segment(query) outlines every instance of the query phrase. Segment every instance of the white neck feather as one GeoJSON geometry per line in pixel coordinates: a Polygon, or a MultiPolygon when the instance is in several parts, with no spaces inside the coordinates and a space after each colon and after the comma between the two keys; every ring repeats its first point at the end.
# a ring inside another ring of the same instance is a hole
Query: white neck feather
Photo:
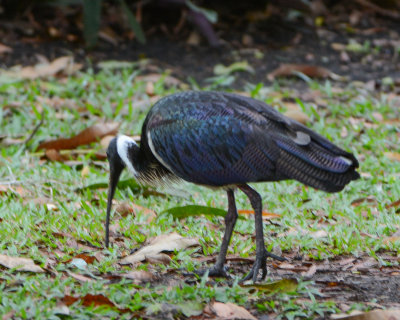
{"type": "Polygon", "coordinates": [[[130,147],[134,146],[138,146],[134,140],[127,136],[123,135],[119,135],[117,138],[117,150],[118,154],[128,169],[132,172],[134,176],[138,176],[138,172],[135,169],[130,159],[129,155],[129,151],[130,147]]]}

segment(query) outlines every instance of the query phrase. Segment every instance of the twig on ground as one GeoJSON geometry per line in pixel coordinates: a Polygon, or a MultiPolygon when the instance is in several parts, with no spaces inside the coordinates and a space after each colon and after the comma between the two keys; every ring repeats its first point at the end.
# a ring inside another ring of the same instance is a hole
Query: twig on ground
{"type": "Polygon", "coordinates": [[[380,7],[377,5],[367,0],[356,0],[359,4],[372,10],[379,14],[395,19],[400,19],[400,14],[394,11],[393,11],[380,7]]]}
{"type": "Polygon", "coordinates": [[[41,119],[39,123],[36,126],[28,138],[23,142],[25,146],[25,151],[27,148],[28,144],[32,139],[44,122],[44,111],[42,111],[41,115],[41,119]]]}

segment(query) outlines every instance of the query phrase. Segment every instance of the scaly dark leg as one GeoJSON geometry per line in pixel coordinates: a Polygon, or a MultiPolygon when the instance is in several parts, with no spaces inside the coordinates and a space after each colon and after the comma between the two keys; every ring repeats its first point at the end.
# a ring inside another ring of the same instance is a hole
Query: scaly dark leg
{"type": "MultiPolygon", "coordinates": [[[[208,270],[209,272],[209,276],[224,277],[228,277],[228,276],[224,268],[225,261],[228,248],[233,231],[236,221],[238,216],[235,203],[234,191],[230,189],[227,191],[228,205],[228,210],[225,219],[226,228],[221,246],[216,262],[214,266],[208,270]]],[[[206,272],[201,270],[196,272],[199,274],[203,274],[206,272]]]]}
{"type": "Polygon", "coordinates": [[[256,241],[256,259],[250,272],[242,281],[252,279],[254,283],[257,279],[260,268],[262,272],[262,276],[261,280],[265,279],[267,272],[267,268],[266,261],[267,257],[271,257],[278,260],[282,261],[286,260],[283,258],[275,255],[267,251],[265,247],[263,233],[262,210],[262,200],[260,195],[253,189],[247,185],[240,185],[239,187],[246,195],[249,199],[255,213],[255,219],[256,241]]]}

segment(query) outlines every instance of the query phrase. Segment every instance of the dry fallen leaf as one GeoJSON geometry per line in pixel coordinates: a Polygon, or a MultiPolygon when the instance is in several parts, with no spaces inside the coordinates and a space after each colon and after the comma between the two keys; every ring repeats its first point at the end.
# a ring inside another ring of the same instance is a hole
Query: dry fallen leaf
{"type": "Polygon", "coordinates": [[[127,201],[123,201],[119,203],[118,204],[115,208],[115,212],[119,214],[123,217],[125,217],[129,215],[134,215],[134,210],[130,203],[127,201]]]}
{"type": "Polygon", "coordinates": [[[351,269],[353,271],[365,271],[367,272],[371,270],[371,268],[378,267],[379,265],[379,263],[373,258],[367,258],[355,264],[354,265],[351,269]]]}
{"type": "MultiPolygon", "coordinates": [[[[387,119],[383,120],[383,123],[386,124],[394,126],[399,126],[400,124],[400,119],[387,119]]],[[[397,100],[396,102],[398,103],[400,100],[400,96],[398,99],[394,99],[392,100],[397,100]]]]}
{"type": "Polygon", "coordinates": [[[26,258],[17,257],[13,257],[1,254],[0,255],[0,265],[2,265],[7,268],[11,269],[15,269],[19,271],[24,271],[40,273],[44,272],[44,270],[39,266],[34,263],[32,259],[26,258]]]}
{"type": "Polygon", "coordinates": [[[37,150],[44,149],[52,149],[56,150],[67,149],[73,149],[79,146],[89,144],[95,142],[103,137],[107,135],[115,135],[119,127],[119,123],[100,123],[92,126],[82,131],[77,135],[73,137],[69,138],[62,138],[42,143],[38,146],[37,150]]]}
{"type": "Polygon", "coordinates": [[[150,81],[146,83],[146,94],[149,96],[154,96],[155,92],[154,91],[154,82],[152,82],[150,81]]]}
{"type": "Polygon", "coordinates": [[[390,236],[384,239],[383,242],[385,244],[391,243],[400,242],[400,229],[399,229],[390,236]]]}
{"type": "Polygon", "coordinates": [[[178,79],[174,77],[169,75],[152,73],[153,74],[149,74],[141,76],[138,76],[134,79],[137,81],[142,81],[148,83],[148,82],[152,82],[154,83],[159,81],[162,79],[164,83],[168,85],[177,86],[181,84],[182,82],[178,79]]]}
{"type": "Polygon", "coordinates": [[[351,320],[400,320],[400,309],[394,309],[390,310],[376,310],[356,315],[350,315],[336,316],[332,315],[332,319],[351,320]]]}
{"type": "Polygon", "coordinates": [[[285,115],[286,116],[299,122],[303,124],[305,124],[310,121],[310,120],[309,116],[300,110],[289,110],[284,113],[285,115]]]}
{"type": "MultiPolygon", "coordinates": [[[[272,213],[264,211],[262,213],[263,218],[267,220],[270,219],[276,218],[280,218],[280,215],[275,213],[272,213]]],[[[236,211],[239,213],[237,214],[248,215],[254,215],[254,210],[240,209],[236,211]]]]}
{"type": "Polygon", "coordinates": [[[341,43],[331,43],[332,50],[333,49],[337,51],[342,51],[346,50],[346,45],[341,43]]]}
{"type": "Polygon", "coordinates": [[[1,320],[6,320],[15,319],[14,317],[16,313],[16,311],[14,310],[12,310],[2,316],[1,320]]]}
{"type": "Polygon", "coordinates": [[[339,265],[342,266],[353,264],[353,262],[357,259],[353,258],[345,258],[339,261],[339,265]]]}
{"type": "Polygon", "coordinates": [[[400,161],[400,153],[396,152],[385,152],[384,155],[389,159],[393,161],[400,161]]]}
{"type": "Polygon", "coordinates": [[[324,230],[318,230],[318,231],[310,233],[310,236],[315,239],[327,237],[328,235],[328,233],[324,230]]]}
{"type": "Polygon", "coordinates": [[[398,242],[400,243],[400,236],[392,236],[385,238],[383,241],[384,244],[386,244],[398,242]]]}
{"type": "Polygon", "coordinates": [[[68,158],[60,154],[58,150],[52,149],[48,149],[45,151],[45,155],[48,160],[53,161],[63,162],[67,160],[68,160],[68,158]]]}
{"type": "Polygon", "coordinates": [[[83,275],[79,274],[69,271],[67,271],[68,275],[77,280],[81,282],[93,282],[94,280],[90,278],[83,275]]]}
{"type": "MultiPolygon", "coordinates": [[[[97,261],[96,257],[87,255],[83,253],[81,253],[74,256],[74,259],[82,259],[83,260],[88,264],[92,264],[96,261],[97,261]]],[[[69,259],[71,260],[67,260],[66,262],[69,262],[73,260],[73,259],[69,259]]]]}
{"type": "Polygon", "coordinates": [[[64,303],[59,301],[56,305],[54,309],[52,310],[54,314],[68,316],[70,315],[70,310],[64,303]]]}
{"type": "Polygon", "coordinates": [[[2,71],[1,74],[6,77],[13,79],[34,79],[53,76],[59,73],[62,73],[68,75],[73,73],[81,69],[83,65],[81,64],[74,63],[73,58],[68,56],[64,56],[56,59],[49,63],[40,63],[34,66],[19,67],[17,66],[10,69],[11,70],[2,71]]]}
{"type": "Polygon", "coordinates": [[[393,202],[387,205],[386,204],[386,208],[390,208],[400,206],[400,199],[398,200],[393,202]]]}
{"type": "Polygon", "coordinates": [[[9,186],[4,185],[0,185],[0,195],[6,194],[9,189],[9,186]]]}
{"type": "Polygon", "coordinates": [[[47,207],[49,204],[53,204],[54,206],[53,199],[46,197],[37,197],[39,198],[29,199],[24,201],[24,205],[27,205],[28,203],[32,203],[38,206],[45,206],[47,209],[47,207]]]}
{"type": "Polygon", "coordinates": [[[312,264],[310,268],[305,272],[300,273],[303,274],[301,275],[307,277],[311,277],[315,274],[317,270],[317,266],[316,264],[312,264]]]}
{"type": "Polygon", "coordinates": [[[66,108],[70,110],[85,111],[86,109],[87,108],[80,107],[75,100],[71,99],[62,98],[57,96],[48,97],[40,96],[36,96],[35,98],[38,102],[40,106],[43,105],[47,105],[51,107],[56,110],[59,110],[63,108],[66,108]]]}
{"type": "Polygon", "coordinates": [[[126,201],[122,201],[116,208],[116,212],[118,212],[122,216],[126,216],[130,214],[137,215],[137,212],[141,212],[147,217],[146,221],[149,222],[153,221],[157,216],[155,212],[152,210],[133,203],[130,203],[126,201]]]}
{"type": "Polygon", "coordinates": [[[128,279],[137,280],[143,282],[148,282],[153,280],[157,277],[154,274],[148,271],[142,270],[134,270],[136,271],[131,271],[127,273],[121,275],[121,277],[128,278],[128,279]]]}
{"type": "Polygon", "coordinates": [[[286,262],[283,262],[281,263],[277,266],[281,269],[289,270],[297,268],[296,267],[296,266],[290,263],[286,262]]]}
{"type": "Polygon", "coordinates": [[[90,173],[90,167],[86,165],[82,168],[81,173],[81,177],[83,178],[87,177],[90,173]]]}
{"type": "Polygon", "coordinates": [[[12,48],[5,45],[1,43],[0,44],[0,54],[7,53],[9,53],[13,51],[13,49],[12,48]]]}
{"type": "Polygon", "coordinates": [[[6,137],[1,139],[1,146],[6,147],[14,145],[22,144],[25,143],[26,139],[24,138],[16,138],[6,137]]]}
{"type": "Polygon", "coordinates": [[[271,81],[277,77],[286,76],[292,76],[297,73],[301,73],[309,77],[314,78],[319,78],[338,77],[334,73],[323,67],[313,65],[299,64],[282,64],[281,66],[269,73],[267,77],[271,81]]]}
{"type": "Polygon", "coordinates": [[[378,204],[376,198],[373,196],[368,196],[366,197],[358,198],[352,201],[351,204],[351,205],[356,207],[364,203],[378,204]]]}
{"type": "Polygon", "coordinates": [[[118,43],[121,39],[117,33],[115,31],[108,27],[103,27],[98,33],[99,38],[103,39],[103,40],[107,41],[113,45],[117,47],[118,43]]]}
{"type": "Polygon", "coordinates": [[[194,31],[192,31],[189,36],[186,42],[188,45],[197,46],[199,45],[201,41],[201,37],[198,32],[194,31]]]}
{"type": "Polygon", "coordinates": [[[163,253],[160,253],[156,254],[151,254],[146,256],[146,262],[150,263],[151,264],[161,264],[168,265],[171,263],[172,259],[167,254],[163,253]]]}
{"type": "Polygon", "coordinates": [[[46,205],[46,209],[49,211],[57,211],[60,209],[53,203],[47,203],[46,205]]]}
{"type": "Polygon", "coordinates": [[[160,99],[160,97],[156,95],[157,96],[153,96],[148,99],[134,100],[132,102],[132,109],[146,110],[160,99]]]}
{"type": "Polygon", "coordinates": [[[121,260],[120,264],[132,264],[138,262],[143,261],[149,256],[153,256],[158,254],[163,251],[172,251],[185,249],[185,248],[199,245],[198,240],[191,238],[185,238],[176,233],[172,233],[170,234],[164,234],[157,237],[152,240],[149,245],[143,247],[133,254],[128,256],[121,260]]]}
{"type": "Polygon", "coordinates": [[[285,108],[289,111],[300,111],[302,110],[298,103],[288,101],[284,101],[283,104],[285,108]]]}
{"type": "Polygon", "coordinates": [[[103,150],[107,150],[108,147],[111,140],[116,136],[112,135],[107,135],[103,137],[102,137],[100,141],[100,144],[103,150]]]}
{"type": "Polygon", "coordinates": [[[13,187],[10,183],[9,185],[5,185],[1,184],[0,187],[0,196],[8,193],[12,193],[17,194],[22,197],[26,196],[27,192],[23,187],[19,186],[15,186],[13,187]]]}
{"type": "Polygon", "coordinates": [[[116,306],[110,299],[105,296],[101,294],[94,295],[90,294],[86,294],[85,296],[81,297],[74,297],[69,295],[65,295],[62,300],[63,303],[67,306],[69,306],[73,304],[78,301],[80,301],[82,305],[87,307],[92,306],[98,307],[101,306],[107,306],[118,309],[121,312],[128,312],[131,310],[127,309],[121,309],[116,306]]]}
{"type": "Polygon", "coordinates": [[[211,310],[221,319],[241,319],[258,320],[252,315],[251,315],[249,311],[248,311],[244,308],[235,304],[228,302],[229,303],[215,302],[211,305],[211,310]]]}

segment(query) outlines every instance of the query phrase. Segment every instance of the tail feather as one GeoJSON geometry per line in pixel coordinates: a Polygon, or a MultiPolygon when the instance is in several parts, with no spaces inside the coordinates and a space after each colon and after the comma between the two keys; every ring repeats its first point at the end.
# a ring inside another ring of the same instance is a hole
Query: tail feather
{"type": "Polygon", "coordinates": [[[295,179],[309,186],[328,192],[337,192],[343,189],[350,181],[358,179],[360,175],[355,171],[358,166],[358,162],[355,157],[351,154],[339,149],[339,151],[326,148],[312,141],[308,146],[304,147],[293,144],[289,145],[284,143],[277,143],[280,148],[280,156],[277,165],[277,170],[284,173],[290,179],[295,179]]]}
{"type": "Polygon", "coordinates": [[[321,169],[329,171],[335,173],[342,173],[346,172],[353,163],[353,159],[347,158],[346,155],[341,155],[335,154],[328,150],[314,143],[306,147],[302,147],[295,144],[291,141],[277,141],[277,145],[289,153],[294,155],[307,162],[321,169]]]}

